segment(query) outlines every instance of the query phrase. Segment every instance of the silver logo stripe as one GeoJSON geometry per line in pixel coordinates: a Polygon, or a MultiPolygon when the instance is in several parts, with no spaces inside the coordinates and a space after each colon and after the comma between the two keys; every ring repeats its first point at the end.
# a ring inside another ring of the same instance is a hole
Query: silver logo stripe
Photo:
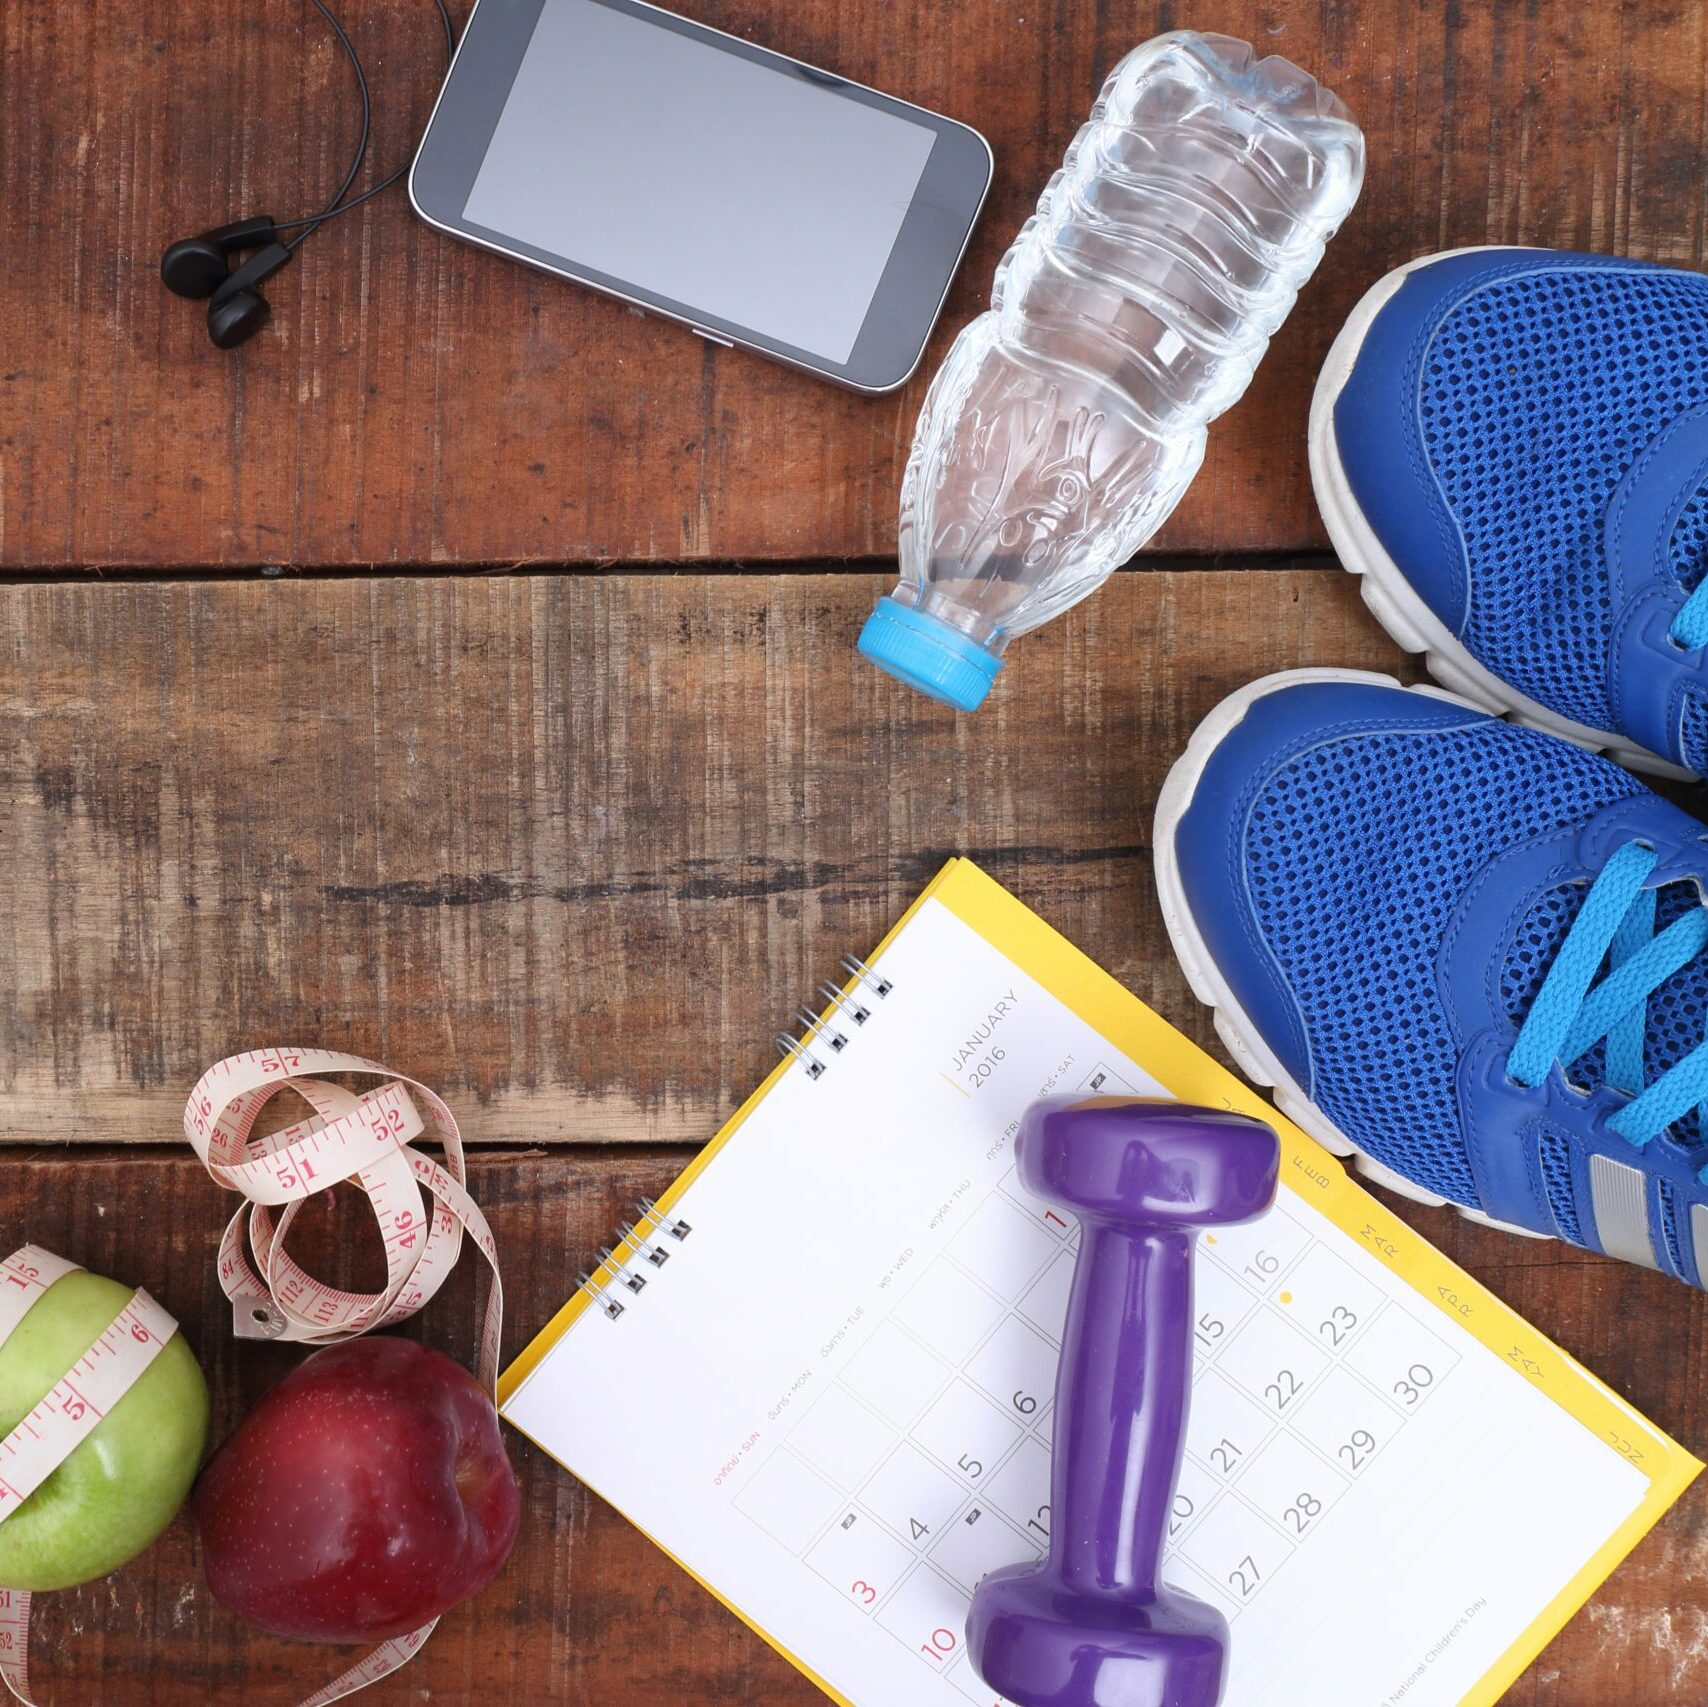
{"type": "Polygon", "coordinates": [[[1608,1255],[1655,1269],[1660,1266],[1655,1256],[1649,1226],[1646,1176],[1642,1170],[1600,1154],[1590,1157],[1590,1180],[1593,1212],[1599,1243],[1608,1255]]]}

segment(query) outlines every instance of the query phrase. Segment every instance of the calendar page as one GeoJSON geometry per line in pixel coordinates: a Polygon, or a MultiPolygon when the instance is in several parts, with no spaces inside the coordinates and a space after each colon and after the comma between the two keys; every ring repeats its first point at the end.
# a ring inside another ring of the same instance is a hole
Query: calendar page
{"type": "MultiPolygon", "coordinates": [[[[1018,1185],[1012,1144],[1025,1107],[1050,1092],[1173,1094],[1255,1108],[1245,1090],[964,861],[874,957],[886,994],[857,993],[864,1023],[845,1013],[775,1079],[669,1196],[666,1224],[565,1312],[506,1378],[504,1415],[632,1519],[838,1700],[860,1707],[1001,1707],[965,1655],[965,1615],[982,1574],[1042,1556],[1049,1545],[1053,1390],[1078,1228],[1018,1185]],[[1006,907],[1025,917],[1000,947],[1006,907]]],[[[1228,1707],[1433,1707],[1492,1700],[1689,1479],[1695,1463],[1346,1179],[1340,1165],[1284,1122],[1283,1186],[1261,1220],[1200,1239],[1195,1278],[1196,1373],[1165,1576],[1223,1611],[1233,1629],[1228,1707]]]]}

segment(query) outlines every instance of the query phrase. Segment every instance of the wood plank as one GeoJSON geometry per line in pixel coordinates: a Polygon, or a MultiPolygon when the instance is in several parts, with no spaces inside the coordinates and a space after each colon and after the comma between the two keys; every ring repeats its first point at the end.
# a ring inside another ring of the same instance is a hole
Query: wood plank
{"type": "Polygon", "coordinates": [[[293,1040],[354,1049],[421,1076],[467,1105],[477,1140],[703,1140],[769,1067],[772,1037],[846,951],[865,952],[948,856],[971,854],[1162,1011],[1207,1042],[1207,1030],[1169,955],[1150,883],[1151,808],[1166,768],[1209,706],[1263,668],[1329,663],[1393,668],[1399,659],[1338,571],[1121,575],[1075,612],[1019,644],[987,708],[961,721],[875,671],[851,647],[881,580],[872,576],[455,578],[37,586],[0,588],[0,815],[11,893],[0,926],[0,1136],[107,1141],[169,1137],[199,1070],[234,1049],[293,1040]]]}
{"type": "MultiPolygon", "coordinates": [[[[338,176],[352,132],[345,65],[306,6],[203,9],[168,0],[12,0],[0,14],[0,159],[6,160],[7,249],[0,302],[0,566],[491,563],[632,560],[790,561],[892,553],[898,473],[925,381],[887,399],[863,399],[729,351],[447,239],[415,219],[397,190],[322,233],[268,289],[277,318],[264,337],[233,358],[207,345],[200,306],[169,297],[154,274],[168,240],[261,209],[296,214],[338,176]]],[[[1700,8],[1658,0],[1396,8],[1376,0],[1226,0],[1215,25],[1296,59],[1343,93],[1369,132],[1370,172],[1363,201],[1240,406],[1213,434],[1207,468],[1158,545],[1182,551],[1294,550],[1322,542],[1301,456],[1309,386],[1332,332],[1366,285],[1395,264],[1435,248],[1492,242],[1582,247],[1699,264],[1708,209],[1702,186],[1708,29],[1700,8]]],[[[951,329],[978,311],[994,266],[1117,57],[1140,37],[1184,20],[1173,4],[1122,10],[1089,0],[975,6],[899,0],[695,0],[695,15],[975,122],[992,136],[1000,166],[989,208],[945,313],[951,329]]],[[[352,0],[345,9],[375,77],[375,168],[404,158],[440,73],[426,0],[352,0]]]]}
{"type": "MultiPolygon", "coordinates": [[[[614,1513],[515,1434],[509,1440],[524,1492],[523,1535],[507,1570],[476,1605],[451,1614],[408,1671],[373,1688],[373,1703],[494,1698],[530,1703],[604,1701],[742,1703],[749,1707],[812,1707],[824,1697],[614,1513]]],[[[0,1249],[28,1237],[96,1269],[149,1287],[177,1316],[211,1376],[217,1440],[300,1354],[282,1346],[237,1345],[211,1271],[215,1235],[230,1205],[191,1159],[153,1151],[74,1159],[45,1152],[4,1162],[6,1207],[0,1249]]],[[[337,1653],[253,1636],[212,1600],[200,1578],[188,1524],[181,1520],[152,1551],[108,1581],[40,1600],[32,1656],[45,1699],[140,1707],[234,1700],[285,1707],[334,1674],[337,1653]]],[[[1703,1301],[1662,1277],[1557,1245],[1511,1239],[1437,1212],[1400,1204],[1401,1213],[1659,1421],[1700,1446],[1708,1412],[1703,1301]]],[[[1708,1647],[1701,1639],[1708,1487],[1699,1484],[1506,1697],[1510,1707],[1578,1707],[1701,1700],[1708,1691],[1708,1647]]],[[[565,1276],[640,1192],[655,1193],[681,1166],[688,1152],[648,1150],[590,1156],[489,1154],[476,1161],[471,1182],[499,1238],[511,1311],[505,1342],[513,1351],[559,1302],[565,1276]]],[[[466,1360],[476,1336],[472,1258],[411,1330],[466,1360]]],[[[364,1238],[361,1203],[347,1200],[319,1228],[332,1248],[364,1238]]]]}

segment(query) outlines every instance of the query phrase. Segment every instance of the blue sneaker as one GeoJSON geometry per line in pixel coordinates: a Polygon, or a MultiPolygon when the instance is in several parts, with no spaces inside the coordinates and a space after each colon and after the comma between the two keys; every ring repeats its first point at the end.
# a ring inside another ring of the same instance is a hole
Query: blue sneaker
{"type": "Polygon", "coordinates": [[[1708,1282],[1708,1046],[1708,831],[1611,762],[1548,734],[1502,720],[1436,688],[1405,689],[1383,676],[1317,669],[1269,677],[1232,696],[1208,717],[1171,773],[1159,801],[1153,849],[1164,915],[1180,963],[1235,1058],[1303,1128],[1379,1182],[1425,1203],[1454,1203],[1474,1219],[1651,1265],[1699,1286],[1708,1282]]]}
{"type": "Polygon", "coordinates": [[[1653,771],[1708,774],[1708,276],[1609,257],[1525,249],[1480,249],[1428,257],[1387,276],[1365,296],[1332,348],[1317,386],[1309,433],[1314,486],[1331,538],[1379,621],[1405,649],[1425,653],[1438,681],[1471,699],[1653,771]]]}

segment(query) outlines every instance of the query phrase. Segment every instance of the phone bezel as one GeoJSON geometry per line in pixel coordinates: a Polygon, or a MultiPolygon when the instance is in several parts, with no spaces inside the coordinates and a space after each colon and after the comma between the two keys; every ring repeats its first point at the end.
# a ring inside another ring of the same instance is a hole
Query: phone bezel
{"type": "Polygon", "coordinates": [[[409,197],[421,217],[445,232],[684,324],[708,337],[754,351],[867,393],[897,389],[915,372],[987,193],[994,166],[990,144],[972,127],[640,0],[556,0],[560,3],[606,6],[880,110],[893,112],[935,132],[933,147],[847,363],[839,363],[628,280],[610,276],[563,255],[467,219],[463,210],[546,0],[477,0],[408,176],[409,197]]]}

